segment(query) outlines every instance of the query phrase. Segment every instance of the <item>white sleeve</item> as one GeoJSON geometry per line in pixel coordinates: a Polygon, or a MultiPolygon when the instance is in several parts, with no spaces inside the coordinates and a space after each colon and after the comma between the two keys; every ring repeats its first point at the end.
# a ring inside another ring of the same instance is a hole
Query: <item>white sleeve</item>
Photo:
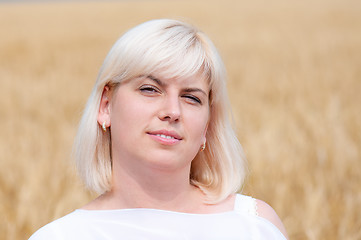
{"type": "Polygon", "coordinates": [[[56,240],[61,240],[60,236],[59,236],[54,228],[55,227],[54,225],[50,223],[51,224],[45,225],[45,226],[41,228],[32,235],[29,239],[30,240],[51,240],[49,239],[56,240]]]}

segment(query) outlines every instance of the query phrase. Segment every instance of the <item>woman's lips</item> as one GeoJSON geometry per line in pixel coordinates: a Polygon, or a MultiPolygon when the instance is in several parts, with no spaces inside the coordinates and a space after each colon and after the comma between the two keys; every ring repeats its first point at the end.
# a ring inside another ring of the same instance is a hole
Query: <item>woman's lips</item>
{"type": "Polygon", "coordinates": [[[162,144],[168,145],[172,145],[176,144],[182,140],[181,136],[177,133],[173,131],[161,130],[160,131],[156,131],[148,132],[148,133],[152,139],[162,144]]]}

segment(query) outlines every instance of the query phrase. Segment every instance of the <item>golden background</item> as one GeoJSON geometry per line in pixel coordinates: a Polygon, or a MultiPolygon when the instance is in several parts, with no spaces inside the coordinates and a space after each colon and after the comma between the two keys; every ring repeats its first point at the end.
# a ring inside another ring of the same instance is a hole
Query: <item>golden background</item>
{"type": "Polygon", "coordinates": [[[135,1],[30,3],[0,3],[0,157],[0,239],[26,239],[41,226],[80,207],[93,197],[83,189],[74,171],[71,158],[71,149],[78,122],[102,61],[115,40],[126,30],[144,21],[155,18],[175,18],[191,22],[207,33],[217,46],[226,64],[229,77],[228,85],[238,134],[249,161],[250,174],[244,191],[271,204],[283,221],[291,239],[361,239],[361,80],[361,0],[321,0],[317,1],[275,0],[172,1],[139,0],[135,1]]]}

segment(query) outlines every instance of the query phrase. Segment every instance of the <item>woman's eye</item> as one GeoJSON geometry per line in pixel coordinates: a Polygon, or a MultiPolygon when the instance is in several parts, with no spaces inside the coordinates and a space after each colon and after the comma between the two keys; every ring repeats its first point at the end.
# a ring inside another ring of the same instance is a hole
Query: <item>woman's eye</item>
{"type": "Polygon", "coordinates": [[[140,87],[140,91],[142,92],[149,93],[156,93],[160,91],[156,88],[155,87],[146,85],[147,86],[144,86],[140,87]]]}
{"type": "Polygon", "coordinates": [[[194,103],[202,104],[202,102],[198,97],[191,95],[184,95],[185,98],[191,102],[194,103]]]}

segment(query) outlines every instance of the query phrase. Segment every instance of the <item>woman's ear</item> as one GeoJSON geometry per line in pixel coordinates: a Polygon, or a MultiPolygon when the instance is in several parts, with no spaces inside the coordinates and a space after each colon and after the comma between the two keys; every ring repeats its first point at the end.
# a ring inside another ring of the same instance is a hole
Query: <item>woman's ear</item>
{"type": "Polygon", "coordinates": [[[209,122],[207,122],[205,129],[203,133],[203,135],[201,141],[201,150],[202,152],[205,148],[207,139],[207,133],[209,122]]]}
{"type": "Polygon", "coordinates": [[[102,97],[101,97],[99,109],[98,116],[97,120],[100,125],[101,126],[105,125],[105,127],[109,127],[111,124],[111,120],[110,116],[111,112],[111,91],[108,85],[106,85],[103,90],[102,97]]]}
{"type": "Polygon", "coordinates": [[[209,121],[208,121],[205,128],[203,135],[203,143],[207,142],[206,141],[206,137],[209,124],[209,121]]]}

